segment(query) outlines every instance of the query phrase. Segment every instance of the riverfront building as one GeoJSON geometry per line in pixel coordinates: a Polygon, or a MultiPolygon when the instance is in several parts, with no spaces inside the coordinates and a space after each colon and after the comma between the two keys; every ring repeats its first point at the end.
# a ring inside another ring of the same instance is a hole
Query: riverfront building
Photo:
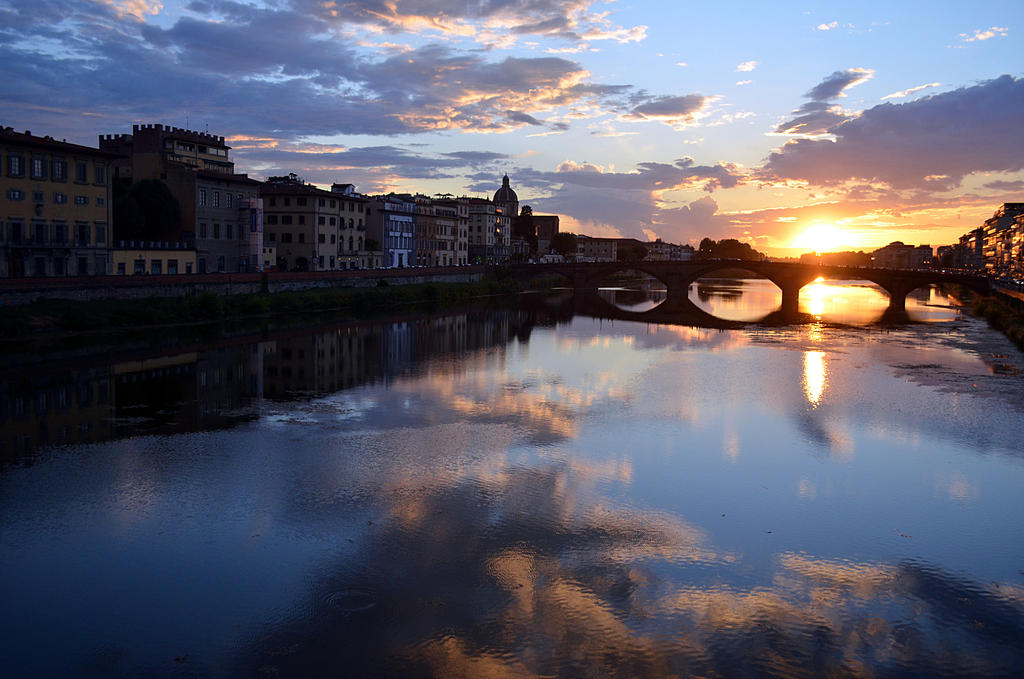
{"type": "Polygon", "coordinates": [[[271,177],[260,189],[264,205],[265,234],[267,241],[276,247],[276,264],[278,269],[288,271],[332,271],[338,269],[339,237],[341,233],[342,196],[305,183],[293,174],[283,177],[271,177]]]}
{"type": "Polygon", "coordinates": [[[115,156],[109,152],[56,140],[48,136],[41,137],[6,127],[0,129],[0,201],[0,278],[104,275],[110,272],[110,239],[112,219],[111,166],[115,156]]]}
{"type": "Polygon", "coordinates": [[[921,245],[917,246],[907,245],[898,240],[872,252],[872,265],[877,268],[904,269],[915,269],[931,267],[933,254],[930,245],[921,245]]]}
{"type": "Polygon", "coordinates": [[[258,271],[262,265],[262,208],[259,195],[260,183],[244,174],[236,174],[223,136],[157,124],[153,125],[133,125],[131,134],[109,134],[99,136],[100,149],[121,156],[115,165],[116,178],[127,186],[143,180],[157,180],[164,183],[179,204],[181,212],[180,223],[158,230],[147,224],[142,231],[136,224],[120,223],[116,225],[116,239],[155,242],[192,242],[196,251],[197,273],[244,271],[258,271]]]}
{"type": "Polygon", "coordinates": [[[497,264],[507,264],[510,260],[510,219],[499,206],[486,199],[473,198],[469,200],[469,237],[468,250],[470,263],[497,264]]]}
{"type": "Polygon", "coordinates": [[[366,205],[368,236],[377,242],[383,253],[383,266],[389,268],[398,268],[416,265],[417,239],[416,223],[417,209],[414,196],[390,194],[386,196],[371,197],[366,205]]]}

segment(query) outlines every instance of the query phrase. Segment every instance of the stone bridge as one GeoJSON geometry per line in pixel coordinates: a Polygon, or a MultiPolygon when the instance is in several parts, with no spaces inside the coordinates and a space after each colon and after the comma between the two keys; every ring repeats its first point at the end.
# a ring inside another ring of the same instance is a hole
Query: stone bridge
{"type": "Polygon", "coordinates": [[[953,283],[962,285],[981,295],[991,294],[991,283],[986,277],[926,270],[902,270],[763,261],[716,260],[685,262],[615,262],[511,265],[510,271],[512,275],[525,280],[547,276],[561,275],[575,290],[594,291],[612,275],[629,270],[640,271],[653,277],[665,284],[671,307],[686,307],[688,303],[688,292],[690,284],[699,279],[738,270],[748,271],[772,281],[782,292],[781,313],[789,315],[797,314],[800,288],[821,277],[825,279],[874,282],[889,295],[889,312],[904,312],[907,294],[920,287],[940,283],[953,283]]]}

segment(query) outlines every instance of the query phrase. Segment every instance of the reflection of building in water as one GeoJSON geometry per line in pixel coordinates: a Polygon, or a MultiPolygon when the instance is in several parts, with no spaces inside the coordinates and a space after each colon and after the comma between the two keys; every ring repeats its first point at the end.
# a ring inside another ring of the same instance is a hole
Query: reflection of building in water
{"type": "Polygon", "coordinates": [[[257,345],[246,344],[188,353],[132,360],[92,368],[71,367],[64,361],[36,364],[13,370],[5,368],[5,379],[0,384],[0,453],[4,457],[28,453],[46,445],[101,442],[146,431],[166,433],[217,427],[235,421],[239,411],[260,397],[262,352],[257,345]]]}
{"type": "Polygon", "coordinates": [[[327,393],[375,380],[382,375],[382,358],[383,326],[349,326],[309,335],[284,338],[265,344],[263,372],[264,392],[267,397],[278,397],[295,392],[327,393]]]}
{"type": "Polygon", "coordinates": [[[112,438],[114,403],[113,377],[109,367],[77,370],[67,370],[61,373],[47,373],[38,369],[25,371],[21,373],[5,370],[6,377],[0,384],[0,457],[6,458],[27,453],[49,444],[88,443],[112,438]]]}
{"type": "MultiPolygon", "coordinates": [[[[503,346],[514,338],[528,339],[534,320],[534,313],[521,311],[511,312],[487,312],[472,316],[461,314],[370,325],[345,326],[310,335],[281,338],[272,343],[264,343],[264,394],[271,399],[298,392],[327,393],[412,373],[418,366],[428,361],[463,355],[478,350],[503,346]]],[[[459,362],[445,362],[446,369],[459,370],[459,362]]]]}

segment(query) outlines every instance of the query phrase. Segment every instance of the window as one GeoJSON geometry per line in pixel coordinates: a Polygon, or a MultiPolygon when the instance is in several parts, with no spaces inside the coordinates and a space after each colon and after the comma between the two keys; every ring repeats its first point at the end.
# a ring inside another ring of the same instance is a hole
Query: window
{"type": "Polygon", "coordinates": [[[208,228],[206,223],[199,223],[199,237],[204,239],[208,237],[208,228]]]}
{"type": "Polygon", "coordinates": [[[283,200],[283,205],[286,206],[290,206],[290,199],[289,197],[285,197],[283,200]]]}
{"type": "Polygon", "coordinates": [[[281,218],[281,224],[292,224],[292,216],[290,215],[282,215],[281,218]]]}
{"type": "Polygon", "coordinates": [[[217,261],[217,272],[223,272],[226,270],[225,265],[226,264],[225,260],[225,256],[221,255],[223,256],[218,256],[217,261]]]}
{"type": "Polygon", "coordinates": [[[305,233],[299,233],[298,236],[298,242],[301,243],[305,243],[305,233]]]}
{"type": "Polygon", "coordinates": [[[231,193],[225,193],[225,207],[230,208],[232,207],[232,199],[233,197],[231,193]]]}
{"type": "Polygon", "coordinates": [[[44,158],[38,157],[33,157],[31,160],[30,170],[31,178],[41,180],[46,178],[46,162],[44,158]]]}
{"type": "Polygon", "coordinates": [[[220,237],[220,224],[215,223],[213,226],[213,238],[215,239],[219,239],[220,237]]]}
{"type": "Polygon", "coordinates": [[[305,215],[298,215],[298,224],[303,225],[301,224],[305,224],[305,215]]]}
{"type": "Polygon", "coordinates": [[[54,275],[62,276],[66,274],[66,260],[62,257],[54,257],[54,275]]]}
{"type": "Polygon", "coordinates": [[[24,158],[19,155],[9,155],[8,158],[7,171],[7,175],[11,177],[24,177],[25,165],[24,158]]]}
{"type": "Polygon", "coordinates": [[[178,274],[178,259],[167,259],[167,274],[172,275],[178,274]]]}
{"type": "Polygon", "coordinates": [[[88,247],[90,244],[90,226],[87,224],[76,224],[75,228],[76,232],[76,245],[80,247],[88,247]]]}
{"type": "Polygon", "coordinates": [[[212,191],[212,207],[220,207],[220,191],[212,191]]]}
{"type": "Polygon", "coordinates": [[[94,275],[99,276],[106,275],[106,255],[94,255],[94,275]]]}
{"type": "Polygon", "coordinates": [[[319,216],[318,219],[318,224],[320,225],[324,225],[326,224],[326,220],[325,216],[319,216]]]}
{"type": "Polygon", "coordinates": [[[105,198],[101,197],[96,197],[95,202],[97,206],[105,206],[105,198]]]}
{"type": "Polygon", "coordinates": [[[318,236],[318,242],[322,244],[326,242],[326,239],[325,234],[321,233],[318,236]]]}
{"type": "Polygon", "coordinates": [[[162,260],[157,259],[153,259],[151,262],[150,273],[155,274],[162,274],[162,260]]]}
{"type": "Polygon", "coordinates": [[[67,194],[60,192],[54,192],[54,203],[59,204],[67,204],[67,194]]]}
{"type": "Polygon", "coordinates": [[[66,245],[68,238],[68,228],[67,224],[59,223],[54,224],[54,245],[66,245]]]}
{"type": "Polygon", "coordinates": [[[331,245],[336,243],[336,235],[334,234],[332,234],[330,238],[331,245]]]}
{"type": "Polygon", "coordinates": [[[84,206],[89,204],[89,197],[82,195],[76,195],[74,199],[75,205],[84,206]]]}
{"type": "Polygon", "coordinates": [[[102,247],[106,245],[106,224],[96,224],[95,227],[96,241],[96,245],[102,247]]]}
{"type": "Polygon", "coordinates": [[[56,159],[52,161],[51,176],[52,180],[57,181],[66,181],[68,168],[67,161],[56,159]]]}
{"type": "Polygon", "coordinates": [[[321,270],[324,266],[324,255],[323,257],[322,255],[318,257],[318,265],[321,270]]]}
{"type": "Polygon", "coordinates": [[[40,203],[44,202],[44,193],[41,191],[32,191],[32,202],[40,203]]]}
{"type": "Polygon", "coordinates": [[[281,236],[281,242],[284,243],[291,243],[292,241],[292,234],[290,233],[282,233],[281,236]]]}
{"type": "Polygon", "coordinates": [[[133,274],[145,274],[145,266],[146,262],[142,257],[134,261],[133,274]]]}
{"type": "Polygon", "coordinates": [[[265,220],[267,224],[275,224],[275,226],[278,222],[278,216],[276,215],[266,215],[265,220]]]}
{"type": "Polygon", "coordinates": [[[19,244],[23,241],[24,227],[23,223],[16,221],[9,222],[9,239],[11,243],[19,244]]]}
{"type": "Polygon", "coordinates": [[[329,222],[331,226],[336,226],[337,222],[335,217],[330,217],[330,218],[329,222]]]}
{"type": "Polygon", "coordinates": [[[205,206],[207,201],[207,194],[206,189],[199,189],[199,206],[205,206]]]}
{"type": "Polygon", "coordinates": [[[7,192],[7,196],[8,200],[13,201],[21,201],[25,199],[25,192],[21,190],[17,189],[9,189],[7,192]]]}
{"type": "Polygon", "coordinates": [[[76,177],[75,181],[79,183],[85,183],[87,180],[87,163],[83,162],[76,162],[76,177]]]}
{"type": "Polygon", "coordinates": [[[276,242],[276,232],[268,232],[268,238],[270,242],[276,242]]]}
{"type": "Polygon", "coordinates": [[[106,184],[105,176],[105,172],[106,168],[104,164],[100,163],[96,163],[94,166],[94,176],[96,184],[106,184]]]}
{"type": "Polygon", "coordinates": [[[228,239],[232,239],[233,237],[233,224],[229,224],[225,225],[226,234],[226,238],[228,239]]]}
{"type": "Polygon", "coordinates": [[[269,206],[276,206],[276,198],[272,197],[270,198],[269,199],[269,206]]]}
{"type": "Polygon", "coordinates": [[[88,259],[85,257],[77,257],[77,275],[82,276],[88,276],[88,259]]]}
{"type": "Polygon", "coordinates": [[[117,265],[117,275],[126,275],[126,264],[123,262],[118,262],[117,265]]]}

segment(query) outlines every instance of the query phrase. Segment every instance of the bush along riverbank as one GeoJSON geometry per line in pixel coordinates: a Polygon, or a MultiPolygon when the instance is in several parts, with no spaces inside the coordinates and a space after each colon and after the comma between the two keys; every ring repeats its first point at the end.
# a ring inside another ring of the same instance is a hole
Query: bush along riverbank
{"type": "Polygon", "coordinates": [[[427,311],[464,304],[475,298],[521,292],[522,285],[511,279],[492,279],[473,283],[434,283],[392,286],[383,281],[377,288],[348,288],[318,289],[290,292],[227,296],[205,293],[192,297],[135,299],[112,299],[83,302],[67,300],[44,300],[25,306],[0,308],[0,339],[23,339],[65,333],[131,330],[157,327],[218,322],[299,313],[336,311],[356,317],[370,317],[414,305],[422,305],[427,311]]]}
{"type": "Polygon", "coordinates": [[[976,298],[971,306],[972,313],[987,320],[990,326],[1002,332],[1020,348],[1024,351],[1024,305],[1015,300],[996,296],[976,298]]]}

